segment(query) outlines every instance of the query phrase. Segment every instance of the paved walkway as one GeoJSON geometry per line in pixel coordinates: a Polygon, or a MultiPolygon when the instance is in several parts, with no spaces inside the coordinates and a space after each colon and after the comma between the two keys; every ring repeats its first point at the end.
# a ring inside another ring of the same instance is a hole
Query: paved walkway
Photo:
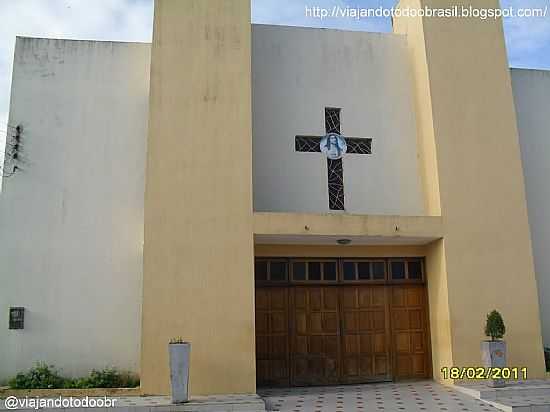
{"type": "Polygon", "coordinates": [[[259,393],[266,402],[266,411],[293,412],[349,412],[354,411],[377,412],[391,412],[444,411],[453,412],[458,411],[483,412],[499,410],[477,399],[431,381],[414,382],[414,383],[354,385],[341,386],[280,389],[258,389],[259,393]]]}

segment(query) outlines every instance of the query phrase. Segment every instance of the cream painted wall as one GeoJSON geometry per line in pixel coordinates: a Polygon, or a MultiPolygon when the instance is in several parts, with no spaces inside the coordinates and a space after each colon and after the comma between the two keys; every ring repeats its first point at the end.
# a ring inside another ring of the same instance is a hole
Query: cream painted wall
{"type": "Polygon", "coordinates": [[[324,107],[342,107],[341,130],[345,136],[373,137],[373,155],[346,155],[343,160],[346,204],[346,212],[368,214],[423,215],[424,208],[417,157],[416,128],[413,109],[410,67],[406,59],[406,42],[404,36],[387,34],[276,26],[252,25],[252,77],[254,207],[256,211],[299,212],[328,212],[327,172],[326,157],[320,153],[307,153],[295,152],[295,135],[325,135],[324,107]]]}
{"type": "Polygon", "coordinates": [[[548,179],[550,175],[550,107],[549,103],[550,89],[550,71],[516,69],[512,69],[511,74],[516,110],[524,172],[534,257],[539,291],[539,297],[543,338],[545,345],[550,347],[550,255],[548,251],[550,243],[550,183],[548,179]]]}
{"type": "Polygon", "coordinates": [[[139,363],[142,266],[144,172],[148,98],[150,45],[140,44],[17,38],[9,124],[23,125],[21,172],[5,180],[0,202],[0,381],[27,368],[37,361],[47,361],[71,375],[85,375],[92,369],[110,365],[138,372],[139,363]],[[8,331],[8,309],[11,305],[26,307],[25,330],[8,331]]]}

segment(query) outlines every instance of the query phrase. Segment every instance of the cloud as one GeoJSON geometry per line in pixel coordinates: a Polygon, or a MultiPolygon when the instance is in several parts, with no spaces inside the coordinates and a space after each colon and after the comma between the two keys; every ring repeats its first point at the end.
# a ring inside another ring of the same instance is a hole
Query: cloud
{"type": "Polygon", "coordinates": [[[310,27],[315,27],[382,32],[386,32],[391,31],[391,23],[389,19],[379,18],[365,18],[359,19],[340,17],[330,17],[322,19],[306,15],[306,8],[318,7],[330,10],[334,7],[376,7],[380,6],[391,7],[396,3],[396,0],[370,0],[366,1],[324,0],[252,0],[252,19],[253,23],[310,27]]]}
{"type": "Polygon", "coordinates": [[[521,17],[505,18],[503,23],[504,27],[506,43],[510,65],[514,67],[544,68],[550,69],[550,0],[502,0],[502,8],[513,7],[516,11],[520,8],[534,8],[547,9],[548,14],[544,17],[521,17]]]}

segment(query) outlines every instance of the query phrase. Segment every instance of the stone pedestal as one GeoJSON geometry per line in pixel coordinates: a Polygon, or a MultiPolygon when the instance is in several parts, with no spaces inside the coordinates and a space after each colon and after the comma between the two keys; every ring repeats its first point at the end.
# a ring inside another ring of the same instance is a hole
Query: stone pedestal
{"type": "Polygon", "coordinates": [[[188,384],[189,380],[190,352],[191,347],[190,343],[179,343],[175,344],[169,344],[170,370],[170,375],[172,398],[174,404],[188,402],[189,398],[188,384]]]}
{"type": "MultiPolygon", "coordinates": [[[[484,341],[481,345],[483,367],[484,366],[487,368],[502,368],[506,367],[506,343],[503,341],[484,341]]],[[[488,381],[489,386],[496,387],[505,387],[505,379],[493,379],[488,381]]]]}

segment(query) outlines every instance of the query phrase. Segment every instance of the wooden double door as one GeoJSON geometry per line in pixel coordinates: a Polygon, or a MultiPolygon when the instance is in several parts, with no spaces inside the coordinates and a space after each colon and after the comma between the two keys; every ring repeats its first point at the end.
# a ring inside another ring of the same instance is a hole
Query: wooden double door
{"type": "Polygon", "coordinates": [[[370,382],[429,377],[431,372],[428,332],[426,292],[423,284],[370,285],[366,284],[294,285],[289,284],[278,286],[257,286],[256,291],[256,328],[257,382],[259,386],[296,386],[370,382]]]}

